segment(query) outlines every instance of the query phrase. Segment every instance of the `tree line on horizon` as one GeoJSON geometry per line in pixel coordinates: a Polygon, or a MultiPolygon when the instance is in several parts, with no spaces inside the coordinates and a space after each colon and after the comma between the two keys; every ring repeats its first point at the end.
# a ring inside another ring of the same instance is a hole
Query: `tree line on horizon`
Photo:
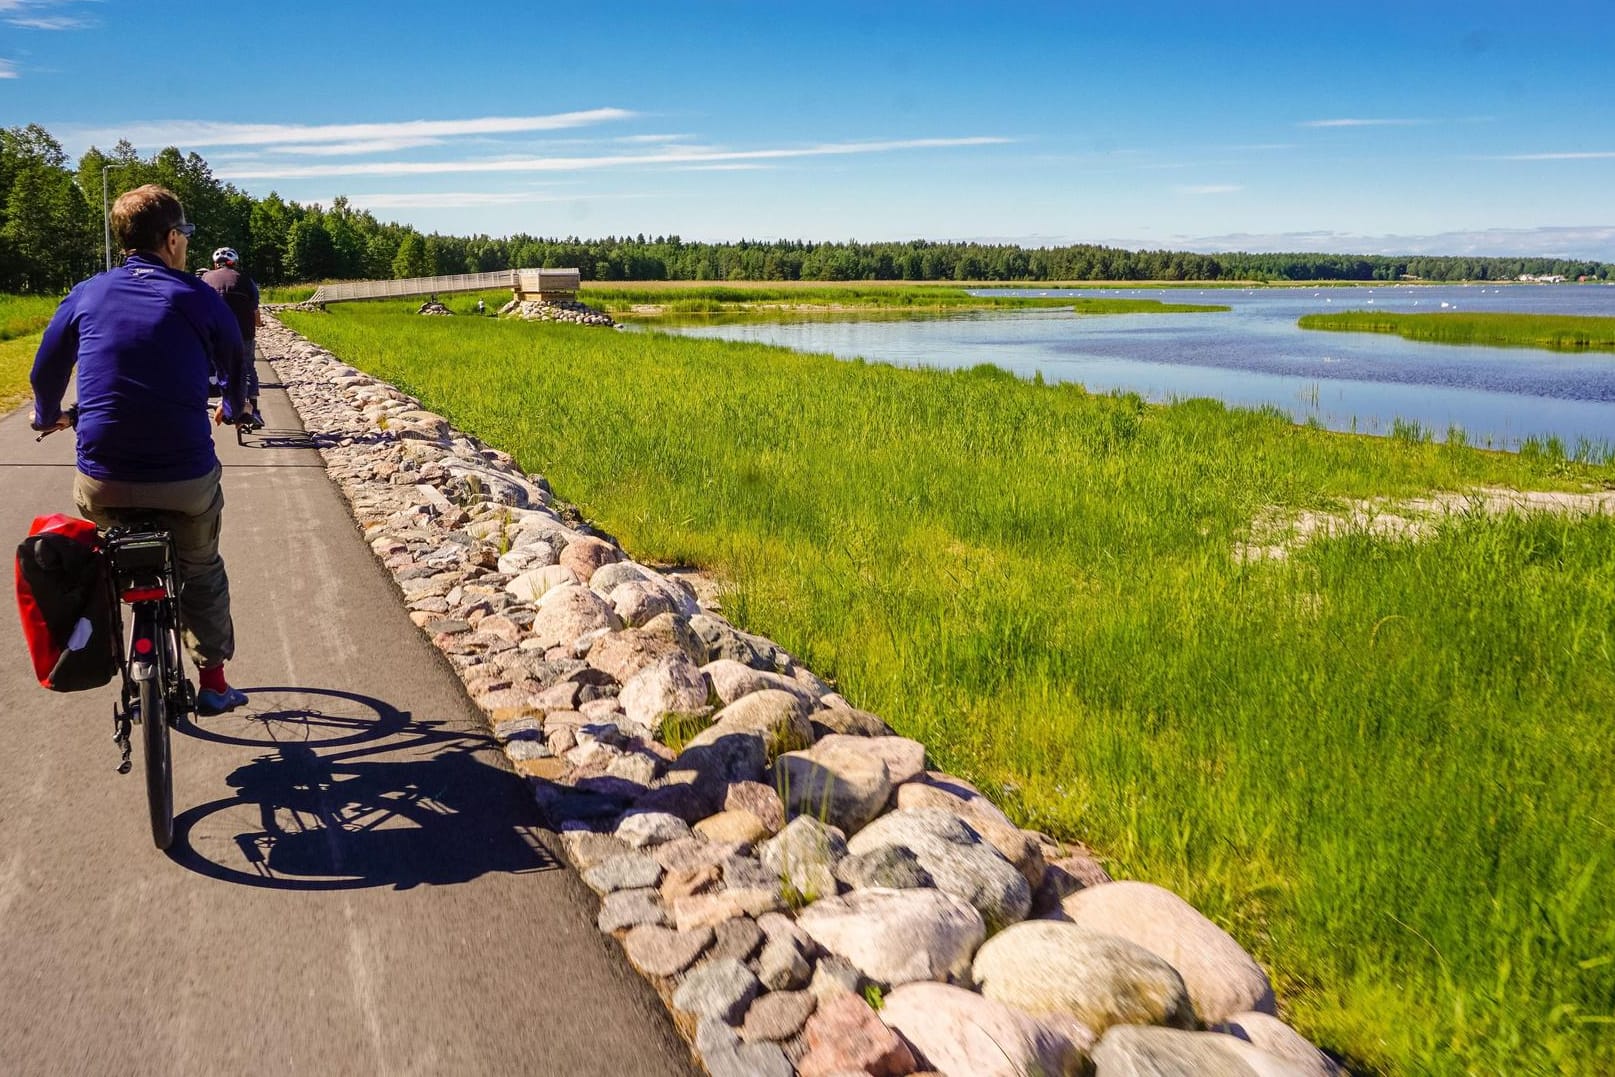
{"type": "Polygon", "coordinates": [[[1404,256],[1297,253],[1201,253],[1161,250],[1134,251],[1090,244],[1035,248],[1012,245],[918,240],[880,243],[785,241],[686,242],[676,235],[597,238],[423,234],[409,225],[383,221],[338,196],[329,206],[286,201],[273,191],[261,199],[215,178],[203,157],[170,146],[145,159],[125,140],[106,153],[92,146],[73,166],[60,144],[41,125],[0,128],[0,293],[61,293],[103,267],[103,220],[98,204],[104,176],[110,198],[145,183],[158,183],[176,192],[196,226],[191,245],[194,268],[201,268],[213,249],[228,245],[241,253],[245,270],[264,286],[347,279],[386,279],[543,267],[577,268],[587,281],[683,280],[1140,281],[1281,281],[1512,280],[1525,273],[1615,281],[1615,264],[1537,257],[1404,256]]]}

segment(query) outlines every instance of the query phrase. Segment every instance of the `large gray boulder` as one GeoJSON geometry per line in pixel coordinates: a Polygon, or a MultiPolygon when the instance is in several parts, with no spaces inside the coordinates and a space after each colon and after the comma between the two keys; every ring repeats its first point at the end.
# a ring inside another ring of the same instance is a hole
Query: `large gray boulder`
{"type": "Polygon", "coordinates": [[[789,662],[788,656],[775,644],[766,638],[743,632],[735,628],[722,618],[711,614],[699,613],[690,618],[690,626],[703,641],[708,661],[726,658],[732,659],[757,669],[778,671],[789,662]]]}
{"type": "Polygon", "coordinates": [[[1036,1018],[961,987],[931,982],[914,982],[899,987],[885,998],[879,1016],[884,1023],[898,1032],[918,1053],[923,1064],[944,1074],[977,1077],[1024,1077],[1031,1073],[1048,1077],[1072,1077],[1083,1072],[1094,1037],[1077,1023],[1036,1018]]]}
{"type": "Polygon", "coordinates": [[[1303,1077],[1307,1071],[1231,1036],[1215,1033],[1120,1024],[1108,1030],[1094,1050],[1095,1077],[1303,1077]]]}
{"type": "Polygon", "coordinates": [[[605,564],[595,569],[589,580],[589,588],[602,597],[608,597],[614,588],[623,583],[634,581],[644,582],[650,580],[654,574],[648,569],[632,561],[624,560],[605,564]]]}
{"type": "Polygon", "coordinates": [[[736,734],[748,734],[759,737],[767,758],[771,760],[784,753],[804,748],[812,743],[812,730],[806,718],[807,707],[800,698],[782,690],[765,690],[750,694],[725,707],[715,715],[713,725],[690,740],[683,751],[708,746],[724,737],[736,734]]]}
{"type": "Polygon", "coordinates": [[[702,670],[710,679],[715,693],[725,706],[747,695],[764,690],[778,690],[785,691],[801,699],[804,704],[811,706],[817,702],[810,690],[794,679],[770,670],[758,670],[734,659],[724,658],[703,665],[702,670]]]}
{"type": "Polygon", "coordinates": [[[835,895],[838,891],[836,867],[848,853],[844,835],[840,830],[811,816],[799,816],[777,835],[758,847],[759,860],[787,887],[808,902],[835,895]]]}
{"type": "Polygon", "coordinates": [[[831,736],[822,739],[807,750],[782,754],[775,763],[774,783],[784,799],[788,815],[810,814],[819,816],[847,833],[854,833],[874,819],[885,807],[890,798],[892,785],[888,769],[881,753],[863,748],[870,738],[831,736]]]}
{"type": "MultiPolygon", "coordinates": [[[[550,591],[560,586],[577,585],[580,581],[571,569],[552,564],[547,566],[533,566],[513,575],[504,586],[504,590],[518,600],[529,602],[538,602],[550,591]]],[[[537,548],[547,550],[547,545],[537,548]]]]}
{"type": "Polygon", "coordinates": [[[1042,882],[1045,865],[1042,853],[1037,843],[1015,825],[997,806],[967,783],[950,775],[932,771],[916,780],[900,785],[896,795],[897,808],[933,808],[949,811],[963,819],[983,838],[991,844],[1025,876],[1034,891],[1042,882]]]}
{"type": "Polygon", "coordinates": [[[1031,891],[1024,876],[958,816],[938,809],[915,809],[892,812],[881,817],[848,840],[848,851],[859,856],[894,846],[909,849],[937,887],[970,903],[981,913],[991,933],[1025,919],[1031,907],[1031,891]]]}
{"type": "Polygon", "coordinates": [[[1334,1060],[1276,1017],[1258,1012],[1242,1012],[1234,1015],[1213,1027],[1212,1031],[1225,1033],[1245,1042],[1296,1067],[1308,1077],[1342,1077],[1343,1071],[1334,1060]]]}
{"type": "Polygon", "coordinates": [[[731,1025],[737,1024],[744,1015],[747,1006],[760,990],[759,982],[746,966],[733,958],[719,958],[699,965],[689,973],[673,997],[674,1006],[679,1010],[697,1017],[720,1020],[731,1025]]]}
{"type": "Polygon", "coordinates": [[[602,599],[582,585],[563,585],[547,591],[540,601],[530,631],[536,645],[546,649],[558,646],[569,646],[585,634],[601,630],[619,631],[623,626],[615,611],[602,599]]]}
{"type": "Polygon", "coordinates": [[[1064,1015],[1074,1018],[1098,1035],[1117,1024],[1158,1024],[1187,1029],[1197,1028],[1198,1021],[1180,975],[1163,959],[1131,942],[1067,923],[1031,920],[1006,928],[980,948],[971,971],[982,995],[1035,1015],[1064,1015]]]}
{"type": "Polygon", "coordinates": [[[1074,924],[1129,940],[1164,959],[1182,976],[1198,1016],[1211,1025],[1244,1011],[1274,1013],[1274,996],[1266,973],[1233,939],[1176,894],[1150,883],[1120,881],[1076,891],[1061,901],[1062,912],[1074,924]]]}
{"type": "Polygon", "coordinates": [[[618,698],[629,720],[654,735],[658,733],[665,717],[699,715],[705,711],[708,697],[708,683],[697,667],[682,652],[664,656],[632,676],[624,685],[618,698]]]}
{"type": "Polygon", "coordinates": [[[922,889],[897,890],[869,889],[816,901],[799,912],[797,923],[819,946],[846,959],[864,975],[881,984],[895,986],[920,980],[962,980],[969,975],[972,957],[987,932],[981,916],[972,906],[940,890],[922,889]]]}

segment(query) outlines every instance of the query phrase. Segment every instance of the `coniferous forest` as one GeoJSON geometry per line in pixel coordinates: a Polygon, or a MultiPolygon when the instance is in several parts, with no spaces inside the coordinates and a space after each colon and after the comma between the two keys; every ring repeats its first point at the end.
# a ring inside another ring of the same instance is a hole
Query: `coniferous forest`
{"type": "Polygon", "coordinates": [[[600,238],[423,234],[409,225],[381,221],[339,197],[329,206],[288,202],[272,191],[261,198],[215,179],[206,159],[170,146],[146,158],[122,140],[108,152],[93,147],[74,164],[46,129],[34,124],[0,130],[0,293],[59,293],[103,267],[102,178],[111,198],[141,184],[157,182],[177,192],[197,228],[190,246],[198,266],[216,246],[234,246],[255,279],[266,285],[342,279],[383,279],[532,267],[576,267],[585,280],[1276,281],[1512,280],[1524,273],[1615,281],[1615,264],[1536,257],[1399,256],[1300,253],[1200,253],[1160,250],[1135,251],[1087,244],[1043,248],[918,240],[869,243],[788,240],[687,242],[676,236],[611,236],[600,238]]]}

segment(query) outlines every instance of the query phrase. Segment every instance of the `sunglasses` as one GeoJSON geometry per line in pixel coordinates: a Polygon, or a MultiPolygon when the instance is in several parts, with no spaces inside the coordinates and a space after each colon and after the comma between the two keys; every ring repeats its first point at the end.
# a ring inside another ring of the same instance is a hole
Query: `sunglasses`
{"type": "Polygon", "coordinates": [[[179,224],[171,226],[171,230],[180,232],[184,237],[190,237],[194,232],[196,227],[194,223],[187,222],[183,222],[179,224]]]}

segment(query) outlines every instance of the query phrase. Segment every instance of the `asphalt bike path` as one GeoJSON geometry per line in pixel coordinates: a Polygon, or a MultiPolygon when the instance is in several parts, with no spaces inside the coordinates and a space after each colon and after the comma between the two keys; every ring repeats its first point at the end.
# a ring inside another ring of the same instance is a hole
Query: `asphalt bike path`
{"type": "MultiPolygon", "coordinates": [[[[512,772],[452,671],[408,618],[396,589],[372,556],[269,365],[260,361],[266,429],[239,446],[230,427],[216,429],[226,499],[222,545],[231,583],[238,656],[228,676],[252,697],[249,706],[173,732],[176,841],[167,855],[151,844],[137,729],[132,773],[119,777],[111,716],[116,687],[58,696],[33,681],[9,585],[0,631],[0,1074],[695,1074],[660,1002],[594,925],[596,898],[557,858],[523,780],[512,772]]],[[[35,442],[26,409],[0,418],[0,534],[7,564],[35,514],[72,511],[72,433],[35,442]]]]}

